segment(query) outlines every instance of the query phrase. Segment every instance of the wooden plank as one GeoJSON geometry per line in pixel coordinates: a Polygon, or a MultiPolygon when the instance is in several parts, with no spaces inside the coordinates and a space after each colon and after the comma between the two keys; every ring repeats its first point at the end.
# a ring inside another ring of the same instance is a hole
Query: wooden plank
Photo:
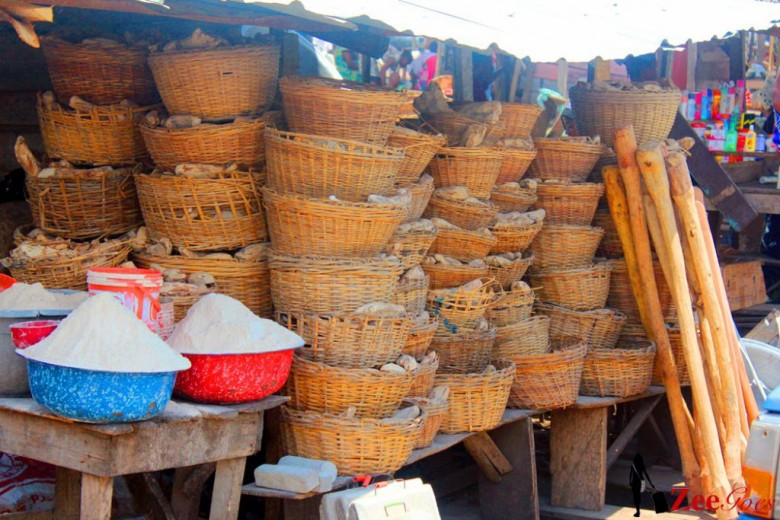
{"type": "Polygon", "coordinates": [[[138,474],[126,475],[123,477],[133,498],[133,501],[139,511],[143,513],[148,520],[185,520],[183,519],[177,519],[157,480],[152,473],[140,473],[138,474]]]}
{"type": "Polygon", "coordinates": [[[200,499],[204,485],[207,480],[214,472],[216,467],[216,463],[210,463],[199,465],[180,468],[175,469],[173,486],[171,494],[171,504],[176,520],[197,520],[199,511],[200,499]]]}
{"type": "Polygon", "coordinates": [[[756,253],[760,253],[761,249],[761,244],[766,225],[765,222],[765,214],[759,213],[758,219],[756,219],[739,233],[738,242],[738,249],[741,251],[756,253]]]}
{"type": "Polygon", "coordinates": [[[557,69],[557,90],[562,96],[567,97],[568,87],[568,62],[562,58],[557,61],[558,68],[557,69]]]}
{"type": "Polygon", "coordinates": [[[81,511],[80,520],[110,520],[111,516],[113,485],[113,478],[96,476],[83,472],[81,482],[81,511]]]}
{"type": "Polygon", "coordinates": [[[610,444],[607,454],[607,468],[611,467],[617,460],[628,444],[633,438],[660,401],[661,397],[660,395],[653,398],[645,400],[640,406],[615,440],[610,444]]]}
{"type": "MultiPolygon", "coordinates": [[[[254,482],[242,486],[242,494],[264,498],[273,498],[289,500],[303,500],[321,494],[320,492],[298,493],[290,492],[257,486],[254,482]]],[[[352,482],[352,477],[347,476],[343,477],[337,477],[333,485],[332,491],[346,488],[348,484],[352,482]]]]}
{"type": "Polygon", "coordinates": [[[526,67],[524,74],[523,93],[522,97],[521,102],[526,104],[531,103],[536,101],[532,97],[533,83],[534,81],[535,65],[533,62],[529,62],[526,67]]]}
{"type": "Polygon", "coordinates": [[[698,51],[696,43],[690,40],[686,43],[687,53],[686,83],[685,88],[690,92],[694,92],[698,90],[696,84],[696,69],[698,58],[698,51]]]}
{"type": "Polygon", "coordinates": [[[618,404],[625,403],[651,397],[665,394],[665,390],[663,386],[655,385],[651,385],[644,393],[621,398],[615,397],[578,396],[577,402],[570,408],[575,409],[584,409],[604,407],[609,407],[618,404]]]}
{"type": "Polygon", "coordinates": [[[56,516],[53,510],[45,510],[43,511],[11,513],[2,514],[2,520],[62,520],[61,518],[56,516]]]}
{"type": "MultiPolygon", "coordinates": [[[[611,60],[605,60],[600,57],[597,57],[588,64],[588,81],[591,82],[599,80],[606,81],[610,80],[611,76],[610,68],[611,64],[611,60]]],[[[565,95],[567,93],[561,93],[565,95]]]]}
{"type": "Polygon", "coordinates": [[[494,474],[499,477],[511,472],[513,468],[511,464],[489,436],[487,432],[483,431],[475,434],[467,438],[463,441],[465,447],[475,460],[480,468],[489,467],[488,472],[486,472],[486,476],[494,474]]]}
{"type": "Polygon", "coordinates": [[[77,520],[80,515],[81,493],[81,473],[65,468],[57,466],[55,470],[55,516],[63,520],[77,520]]]}
{"type": "Polygon", "coordinates": [[[221,460],[217,462],[214,486],[210,511],[210,520],[236,520],[238,517],[238,511],[246,461],[246,457],[238,457],[231,459],[221,460]]]}
{"type": "Polygon", "coordinates": [[[774,309],[757,325],[752,330],[747,333],[744,337],[776,346],[778,346],[778,339],[780,336],[780,310],[774,309]]]}
{"type": "Polygon", "coordinates": [[[474,101],[473,84],[473,70],[472,51],[468,49],[460,47],[455,47],[454,51],[455,55],[455,69],[453,75],[453,94],[454,100],[458,102],[465,101],[474,101]]]}
{"type": "Polygon", "coordinates": [[[508,101],[511,103],[515,103],[517,89],[519,82],[520,73],[523,67],[522,60],[516,57],[514,60],[513,72],[509,90],[509,97],[508,101]]]}

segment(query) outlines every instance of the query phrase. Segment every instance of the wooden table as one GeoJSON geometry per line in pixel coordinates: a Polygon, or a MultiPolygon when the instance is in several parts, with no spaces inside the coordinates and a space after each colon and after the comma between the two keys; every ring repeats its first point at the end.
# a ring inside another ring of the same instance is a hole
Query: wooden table
{"type": "Polygon", "coordinates": [[[93,425],[64,420],[55,416],[29,398],[0,398],[0,451],[40,460],[57,466],[55,508],[52,512],[28,514],[22,513],[4,517],[10,519],[47,518],[59,520],[104,520],[110,518],[114,476],[133,476],[127,481],[131,488],[144,484],[143,474],[166,469],[177,468],[171,501],[157,500],[163,518],[189,519],[196,515],[202,485],[215,466],[216,473],[210,515],[210,520],[231,520],[237,517],[246,459],[261,448],[264,411],[287,402],[287,397],[271,396],[263,400],[234,406],[214,406],[171,401],[160,416],[151,420],[127,424],[93,425]]]}

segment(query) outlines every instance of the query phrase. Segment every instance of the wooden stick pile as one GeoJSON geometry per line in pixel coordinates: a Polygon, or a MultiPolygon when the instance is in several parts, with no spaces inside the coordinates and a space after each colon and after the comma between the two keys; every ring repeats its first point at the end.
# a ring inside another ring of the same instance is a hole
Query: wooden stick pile
{"type": "MultiPolygon", "coordinates": [[[[742,485],[741,465],[750,424],[758,413],[740,352],[737,333],[733,323],[700,191],[692,187],[686,160],[686,148],[692,143],[669,140],[637,147],[633,127],[628,126],[615,131],[615,148],[619,166],[606,166],[603,172],[610,212],[622,243],[632,287],[643,325],[649,338],[656,342],[672,417],[681,455],[684,480],[694,494],[716,495],[724,505],[732,490],[742,485]],[[685,361],[689,371],[693,397],[693,414],[683,399],[653,271],[651,240],[677,309],[685,361]],[[697,338],[694,308],[701,328],[701,346],[697,338]]],[[[717,510],[718,520],[736,517],[735,511],[717,510]]]]}

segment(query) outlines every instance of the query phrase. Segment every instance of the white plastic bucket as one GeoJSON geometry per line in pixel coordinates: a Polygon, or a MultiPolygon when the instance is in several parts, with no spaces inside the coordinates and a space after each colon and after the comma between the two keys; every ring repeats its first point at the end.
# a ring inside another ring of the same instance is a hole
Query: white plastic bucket
{"type": "Polygon", "coordinates": [[[107,293],[116,297],[125,307],[129,309],[155,333],[159,332],[158,315],[160,311],[160,294],[163,280],[162,275],[159,271],[151,269],[123,268],[90,268],[87,272],[87,283],[90,296],[102,293],[107,293]]]}

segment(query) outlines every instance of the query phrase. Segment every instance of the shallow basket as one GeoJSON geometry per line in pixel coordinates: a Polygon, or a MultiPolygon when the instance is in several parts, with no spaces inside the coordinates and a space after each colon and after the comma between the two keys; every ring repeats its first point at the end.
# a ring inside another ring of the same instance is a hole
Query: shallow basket
{"type": "Polygon", "coordinates": [[[498,297],[503,296],[503,291],[495,280],[483,279],[482,287],[478,289],[462,289],[458,287],[446,289],[431,289],[427,296],[426,310],[439,320],[439,327],[442,333],[456,334],[462,329],[474,329],[482,319],[489,305],[498,297]]]}
{"type": "Polygon", "coordinates": [[[593,226],[599,227],[604,230],[604,234],[597,250],[597,255],[604,258],[613,259],[623,258],[624,254],[621,242],[616,228],[609,212],[605,211],[597,210],[592,221],[593,226]]]}
{"type": "Polygon", "coordinates": [[[437,232],[415,231],[415,232],[400,234],[394,234],[391,238],[385,249],[388,254],[395,256],[400,259],[405,270],[413,267],[419,265],[426,256],[437,238],[437,232]]]}
{"type": "Polygon", "coordinates": [[[426,412],[427,418],[415,445],[415,449],[425,448],[431,445],[440,429],[443,421],[449,410],[449,401],[443,404],[433,404],[427,399],[418,399],[409,400],[426,412]]]}
{"type": "Polygon", "coordinates": [[[501,213],[508,213],[513,211],[526,212],[537,200],[535,188],[521,191],[523,192],[514,193],[499,191],[494,188],[491,196],[491,200],[496,206],[501,213]]]}
{"type": "Polygon", "coordinates": [[[397,148],[389,148],[353,141],[267,129],[265,135],[269,187],[280,193],[295,194],[316,198],[327,198],[332,195],[342,200],[364,202],[370,194],[384,195],[394,193],[398,171],[404,158],[402,150],[397,148]]]}
{"type": "Polygon", "coordinates": [[[409,190],[411,195],[412,200],[407,217],[404,221],[408,222],[422,217],[435,189],[434,184],[416,183],[402,186],[409,190]]]}
{"type": "Polygon", "coordinates": [[[533,141],[537,151],[536,158],[530,166],[530,176],[541,179],[558,179],[573,182],[584,182],[602,155],[604,148],[602,144],[592,144],[556,139],[538,138],[533,141]]]}
{"type": "MultiPolygon", "coordinates": [[[[690,378],[682,344],[681,333],[679,326],[671,327],[667,325],[667,331],[675,363],[678,378],[680,385],[690,385],[690,378]]],[[[663,379],[659,357],[656,356],[653,368],[652,384],[656,384],[663,385],[663,379]]],[[[701,343],[700,330],[697,325],[697,340],[701,343]]]]}
{"type": "Polygon", "coordinates": [[[429,347],[429,351],[435,351],[439,357],[439,373],[468,373],[481,371],[490,363],[491,355],[496,339],[496,327],[490,326],[488,330],[481,331],[464,329],[454,334],[438,331],[429,347]]]}
{"type": "Polygon", "coordinates": [[[392,415],[399,407],[402,401],[408,394],[413,381],[412,372],[398,373],[381,371],[371,368],[349,368],[335,367],[309,360],[300,355],[295,355],[285,391],[290,398],[289,405],[294,408],[318,412],[339,414],[351,407],[355,408],[357,417],[365,417],[380,418],[392,415]]]}
{"type": "Polygon", "coordinates": [[[384,421],[366,418],[345,418],[334,415],[295,410],[284,405],[281,409],[281,433],[283,449],[286,454],[314,459],[331,461],[335,464],[340,475],[355,475],[393,473],[402,467],[411,454],[427,419],[427,414],[409,421],[384,421]]]}
{"type": "Polygon", "coordinates": [[[493,358],[512,358],[520,356],[532,356],[548,352],[550,347],[550,318],[546,316],[532,316],[522,321],[497,328],[497,334],[492,354],[493,358]]]}
{"type": "Polygon", "coordinates": [[[434,385],[434,381],[435,375],[439,367],[439,360],[437,359],[434,363],[425,366],[421,366],[416,370],[412,372],[413,376],[413,381],[412,386],[409,391],[408,397],[417,397],[424,398],[428,396],[434,385]]]}
{"type": "Polygon", "coordinates": [[[473,280],[488,277],[488,267],[473,267],[466,265],[454,266],[441,264],[429,265],[423,264],[422,267],[425,272],[430,278],[430,289],[433,290],[459,287],[473,280]]]}
{"type": "MultiPolygon", "coordinates": [[[[641,320],[631,284],[625,260],[621,259],[616,259],[609,262],[612,267],[609,295],[607,301],[607,305],[624,313],[627,318],[627,324],[634,325],[641,325],[641,320]]],[[[673,302],[671,291],[666,282],[661,266],[658,261],[654,261],[654,273],[663,315],[668,316],[672,310],[673,302]]]]}
{"type": "Polygon", "coordinates": [[[472,196],[483,199],[488,199],[499,175],[504,156],[502,149],[487,147],[468,148],[464,147],[442,147],[430,162],[429,169],[435,181],[436,187],[448,187],[463,186],[467,188],[472,196]]]}
{"type": "Polygon", "coordinates": [[[616,310],[607,308],[588,311],[576,311],[557,305],[546,303],[538,303],[535,307],[536,312],[550,317],[550,336],[570,336],[584,339],[588,348],[610,348],[614,347],[625,324],[626,318],[624,314],[616,310]]]}
{"type": "Polygon", "coordinates": [[[236,162],[241,170],[261,170],[265,160],[265,146],[263,134],[265,123],[260,119],[249,121],[242,121],[223,124],[203,124],[190,128],[176,128],[154,127],[141,123],[140,130],[145,144],[154,163],[160,168],[166,171],[173,171],[177,165],[186,163],[220,165],[236,162]]]}
{"type": "Polygon", "coordinates": [[[388,138],[387,145],[393,147],[403,149],[404,157],[399,168],[396,181],[401,184],[413,183],[418,180],[438,150],[447,143],[443,135],[432,135],[404,128],[396,127],[388,138]]]}
{"type": "Polygon", "coordinates": [[[431,343],[438,328],[438,319],[432,318],[424,325],[413,325],[411,329],[405,346],[403,350],[403,354],[408,354],[416,359],[420,359],[428,352],[430,343],[431,343]]]}
{"type": "Polygon", "coordinates": [[[233,172],[216,179],[199,179],[155,174],[134,176],[141,209],[151,239],[169,238],[175,247],[185,247],[193,251],[217,251],[230,250],[261,242],[267,241],[266,223],[261,202],[260,175],[255,173],[233,172]]]}
{"type": "Polygon", "coordinates": [[[536,150],[524,150],[505,147],[501,149],[504,156],[499,174],[496,180],[496,184],[502,184],[512,182],[516,182],[523,178],[534,160],[537,154],[536,150]]]}
{"type": "Polygon", "coordinates": [[[630,343],[625,341],[613,348],[589,348],[583,368],[580,390],[581,395],[604,397],[625,397],[640,394],[646,390],[651,382],[656,349],[653,342],[640,340],[630,343]]]}
{"type": "Polygon", "coordinates": [[[327,199],[315,199],[293,194],[282,194],[269,188],[263,188],[263,203],[266,210],[269,231],[274,248],[280,252],[293,255],[311,255],[353,257],[369,257],[379,255],[384,249],[397,228],[407,215],[407,206],[393,204],[372,204],[364,202],[335,201],[327,199]]]}
{"type": "Polygon", "coordinates": [[[575,310],[591,310],[605,307],[609,291],[611,267],[608,263],[602,262],[586,267],[562,269],[548,269],[530,273],[530,282],[533,287],[539,287],[536,291],[539,301],[557,304],[575,310]]]}
{"type": "Polygon", "coordinates": [[[505,253],[524,252],[532,243],[538,234],[542,229],[547,217],[540,219],[530,225],[524,226],[494,226],[490,228],[491,232],[499,239],[496,245],[491,249],[491,253],[505,253]]]}
{"type": "Polygon", "coordinates": [[[423,279],[414,280],[405,282],[399,281],[393,294],[392,303],[404,306],[407,311],[417,316],[425,310],[426,298],[431,278],[426,275],[423,279]]]}
{"type": "Polygon", "coordinates": [[[439,229],[435,240],[430,248],[429,255],[440,254],[458,259],[466,262],[477,259],[484,259],[495,245],[498,240],[495,236],[487,235],[474,231],[459,229],[452,229],[443,228],[439,229]]]}
{"type": "Polygon", "coordinates": [[[535,255],[531,252],[524,255],[524,258],[512,261],[512,265],[501,267],[488,266],[488,276],[495,279],[505,290],[508,290],[514,282],[521,280],[530,267],[535,261],[535,255]]]}
{"type": "Polygon", "coordinates": [[[350,258],[306,257],[286,255],[272,250],[269,254],[269,264],[271,271],[271,287],[274,307],[279,311],[313,314],[332,314],[351,313],[363,305],[374,302],[391,302],[402,269],[400,261],[389,258],[350,258]]]}
{"type": "Polygon", "coordinates": [[[275,95],[279,71],[280,47],[275,45],[248,45],[207,49],[198,49],[164,52],[150,55],[149,64],[159,91],[168,112],[172,114],[190,114],[211,121],[229,119],[244,115],[259,114],[269,107],[275,95]]]}
{"type": "Polygon", "coordinates": [[[548,224],[590,225],[597,208],[599,200],[604,192],[604,185],[595,183],[565,183],[559,184],[539,183],[537,190],[537,201],[532,205],[533,209],[545,209],[546,213],[545,219],[548,224]]]}
{"type": "Polygon", "coordinates": [[[435,196],[430,198],[430,201],[423,214],[425,218],[432,218],[436,217],[441,218],[463,229],[474,230],[490,226],[495,220],[499,209],[491,203],[485,204],[480,204],[450,201],[435,196]]]}
{"type": "Polygon", "coordinates": [[[280,79],[280,89],[282,94],[285,116],[291,131],[364,142],[380,146],[384,146],[395,127],[395,123],[403,104],[407,101],[408,95],[403,92],[388,90],[359,83],[340,80],[330,80],[319,78],[288,77],[280,79]]]}
{"type": "Polygon", "coordinates": [[[526,104],[502,102],[499,120],[504,126],[507,138],[528,138],[535,125],[538,118],[542,112],[542,108],[535,104],[526,104]]]}
{"type": "Polygon", "coordinates": [[[604,230],[598,227],[571,225],[545,225],[543,229],[538,233],[530,247],[536,256],[533,268],[539,270],[551,268],[556,269],[587,266],[592,264],[599,244],[604,234],[604,230]]]}
{"type": "Polygon", "coordinates": [[[533,310],[534,298],[534,294],[532,290],[525,291],[521,290],[507,291],[503,296],[497,295],[493,302],[490,303],[485,313],[485,318],[497,327],[505,327],[526,320],[530,317],[533,310]]]}
{"type": "Polygon", "coordinates": [[[499,359],[492,362],[497,371],[466,374],[449,374],[437,373],[435,380],[435,386],[444,385],[449,386],[450,390],[449,400],[450,404],[449,413],[445,415],[440,431],[445,434],[483,431],[495,428],[500,422],[506,407],[515,371],[515,363],[510,360],[499,359]]]}

